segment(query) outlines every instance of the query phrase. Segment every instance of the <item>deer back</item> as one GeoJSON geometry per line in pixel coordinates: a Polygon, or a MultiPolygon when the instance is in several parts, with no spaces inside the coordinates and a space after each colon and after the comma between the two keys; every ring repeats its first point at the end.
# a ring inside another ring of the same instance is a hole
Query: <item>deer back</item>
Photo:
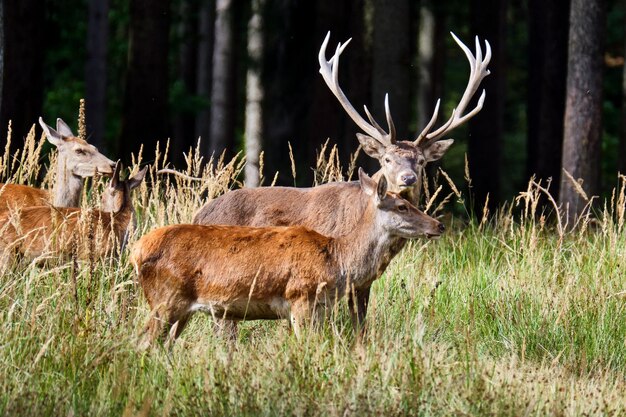
{"type": "Polygon", "coordinates": [[[4,225],[0,230],[0,250],[8,250],[19,253],[28,259],[33,259],[49,253],[66,259],[75,251],[79,258],[86,258],[90,256],[97,258],[111,252],[113,245],[111,234],[112,215],[98,210],[85,211],[77,208],[59,208],[48,206],[28,207],[16,212],[6,211],[0,213],[0,224],[4,225]],[[90,238],[95,242],[89,242],[90,238]]]}
{"type": "Polygon", "coordinates": [[[301,225],[316,231],[326,236],[341,236],[352,230],[363,214],[368,198],[362,191],[358,182],[337,182],[309,188],[277,187],[246,188],[229,192],[205,204],[194,216],[193,224],[218,224],[262,227],[271,226],[288,226],[301,225]]]}
{"type": "Polygon", "coordinates": [[[35,206],[42,205],[49,201],[50,197],[48,191],[41,189],[23,185],[6,183],[7,184],[0,183],[0,210],[9,209],[14,209],[22,207],[35,206]]]}
{"type": "Polygon", "coordinates": [[[185,309],[193,309],[193,303],[228,303],[230,318],[241,318],[278,318],[276,312],[270,313],[265,307],[274,301],[294,299],[311,292],[322,282],[335,285],[337,265],[330,252],[330,239],[303,227],[277,227],[257,228],[233,226],[175,225],[159,228],[149,233],[136,242],[131,252],[131,260],[137,272],[139,281],[152,309],[163,302],[178,303],[185,309]],[[244,312],[246,303],[249,310],[244,312]]]}

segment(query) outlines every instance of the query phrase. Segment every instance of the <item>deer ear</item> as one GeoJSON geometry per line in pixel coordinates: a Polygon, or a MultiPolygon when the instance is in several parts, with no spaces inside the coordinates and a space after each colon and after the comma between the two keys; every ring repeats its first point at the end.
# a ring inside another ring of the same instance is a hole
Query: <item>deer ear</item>
{"type": "Polygon", "coordinates": [[[58,147],[64,143],[64,140],[62,135],[54,129],[43,122],[42,118],[40,116],[39,122],[49,142],[58,147]]]}
{"type": "Polygon", "coordinates": [[[75,137],[75,135],[72,131],[70,127],[60,118],[57,118],[56,130],[62,135],[66,137],[75,137]]]}
{"type": "Polygon", "coordinates": [[[370,136],[359,133],[357,133],[356,136],[361,145],[364,152],[368,155],[374,158],[379,159],[384,155],[385,151],[385,146],[377,140],[370,136]]]}
{"type": "Polygon", "coordinates": [[[361,189],[368,195],[373,195],[376,189],[376,184],[374,180],[367,174],[365,172],[362,168],[359,168],[358,173],[360,185],[361,189]]]}
{"type": "Polygon", "coordinates": [[[115,166],[110,183],[110,187],[115,189],[118,185],[120,178],[119,179],[120,172],[122,168],[122,165],[120,160],[118,160],[115,165],[115,166]]]}
{"type": "Polygon", "coordinates": [[[136,174],[130,178],[128,182],[130,190],[132,190],[138,187],[144,179],[149,167],[147,165],[136,174]]]}
{"type": "Polygon", "coordinates": [[[424,156],[427,162],[435,161],[440,159],[454,142],[454,139],[445,139],[447,140],[442,140],[434,142],[428,147],[423,150],[424,156]]]}
{"type": "Polygon", "coordinates": [[[386,197],[388,186],[387,180],[385,176],[381,176],[379,182],[378,182],[376,191],[377,193],[377,198],[380,202],[381,201],[386,197]]]}

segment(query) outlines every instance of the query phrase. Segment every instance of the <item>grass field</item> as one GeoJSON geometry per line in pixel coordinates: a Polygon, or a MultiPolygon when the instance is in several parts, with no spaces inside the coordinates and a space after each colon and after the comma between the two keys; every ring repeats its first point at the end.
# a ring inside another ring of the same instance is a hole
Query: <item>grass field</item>
{"type": "MultiPolygon", "coordinates": [[[[618,189],[604,211],[583,218],[575,232],[545,219],[534,208],[542,191],[532,183],[515,201],[488,220],[447,218],[448,232],[437,241],[416,240],[403,251],[374,286],[368,317],[368,334],[362,343],[357,342],[349,320],[345,303],[340,304],[323,330],[310,332],[297,341],[285,322],[250,322],[242,325],[237,343],[231,344],[214,335],[209,317],[198,314],[171,350],[159,346],[146,352],[136,349],[137,337],[150,312],[124,252],[120,260],[62,263],[47,269],[19,262],[0,275],[0,413],[4,415],[155,415],[267,416],[284,415],[310,415],[537,416],[626,415],[626,368],[625,277],[624,188],[618,189]]],[[[228,188],[242,166],[234,163],[199,171],[200,161],[190,156],[188,173],[205,178],[201,184],[181,179],[151,177],[135,196],[140,221],[130,241],[159,225],[189,221],[207,195],[216,195],[228,188]]],[[[36,176],[37,141],[32,137],[23,162],[12,167],[5,159],[0,160],[0,178],[29,184],[36,176]]],[[[446,183],[430,208],[447,199],[450,205],[462,205],[462,197],[446,183]]],[[[85,196],[86,205],[95,205],[96,196],[85,196]]],[[[53,180],[50,173],[43,181],[45,187],[53,180]]],[[[154,167],[165,164],[161,157],[154,167]]],[[[329,167],[321,163],[319,172],[329,167]]]]}

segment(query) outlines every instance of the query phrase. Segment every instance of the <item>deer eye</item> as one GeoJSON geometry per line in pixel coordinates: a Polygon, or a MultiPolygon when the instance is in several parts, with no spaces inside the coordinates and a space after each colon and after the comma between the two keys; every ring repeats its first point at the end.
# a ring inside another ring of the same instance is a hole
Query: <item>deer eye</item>
{"type": "Polygon", "coordinates": [[[80,149],[76,149],[75,152],[78,155],[83,156],[87,154],[85,150],[78,148],[80,149]]]}
{"type": "Polygon", "coordinates": [[[403,212],[403,213],[408,211],[408,207],[406,205],[402,204],[397,207],[397,208],[399,212],[403,212]]]}
{"type": "Polygon", "coordinates": [[[384,161],[387,163],[390,163],[391,161],[392,160],[388,157],[385,157],[384,161]]]}

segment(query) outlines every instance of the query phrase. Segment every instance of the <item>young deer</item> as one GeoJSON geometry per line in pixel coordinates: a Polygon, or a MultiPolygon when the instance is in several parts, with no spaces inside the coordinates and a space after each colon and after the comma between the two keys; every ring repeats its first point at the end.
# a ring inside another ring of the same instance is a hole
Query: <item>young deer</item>
{"type": "MultiPolygon", "coordinates": [[[[58,151],[56,181],[52,197],[52,204],[56,207],[79,207],[84,178],[100,174],[111,175],[115,163],[100,153],[96,147],[75,136],[67,124],[58,117],[56,130],[45,124],[40,117],[39,122],[49,142],[56,146],[58,151]]],[[[50,193],[46,190],[28,186],[15,184],[0,184],[0,209],[36,206],[40,206],[50,202],[50,193]]]]}
{"type": "Polygon", "coordinates": [[[421,235],[438,236],[444,231],[443,224],[420,211],[396,193],[387,192],[387,182],[384,177],[377,183],[360,170],[359,174],[362,191],[360,217],[353,230],[341,237],[328,237],[302,226],[257,228],[238,226],[173,225],[159,228],[142,237],[131,250],[131,260],[153,314],[145,328],[149,343],[168,330],[175,338],[181,333],[191,315],[198,310],[208,311],[215,317],[233,320],[291,319],[297,337],[303,323],[312,318],[321,318],[334,303],[353,287],[369,286],[374,272],[380,268],[381,253],[385,252],[394,237],[415,238],[421,235]]]}
{"type": "MultiPolygon", "coordinates": [[[[464,115],[465,110],[483,78],[489,74],[487,67],[492,56],[488,41],[484,60],[480,44],[476,38],[476,56],[452,33],[454,39],[464,52],[470,64],[470,75],[467,87],[458,105],[447,122],[431,133],[438,116],[439,100],[429,123],[414,141],[398,141],[390,112],[387,97],[384,101],[389,132],[385,132],[364,107],[369,123],[356,111],[341,89],[338,82],[339,57],[350,41],[338,45],[335,54],[330,60],[326,61],[326,50],[330,36],[329,32],[322,45],[319,54],[320,72],[329,88],[337,98],[346,112],[367,135],[356,134],[365,152],[379,161],[382,168],[372,177],[377,181],[385,177],[392,192],[402,193],[412,204],[417,205],[421,188],[423,167],[426,163],[441,158],[452,143],[452,139],[440,140],[450,131],[473,117],[481,110],[485,96],[483,92],[475,108],[464,115]]],[[[358,202],[362,201],[363,191],[356,182],[328,183],[314,188],[266,187],[243,189],[229,192],[205,204],[194,216],[193,223],[255,226],[260,227],[271,226],[302,225],[326,236],[335,237],[343,235],[354,228],[361,217],[363,208],[358,202]]],[[[369,286],[355,292],[355,300],[348,298],[356,324],[364,321],[369,294],[369,286]]],[[[389,262],[404,246],[405,240],[398,237],[384,257],[386,261],[378,272],[379,276],[389,262]]]]}
{"type": "Polygon", "coordinates": [[[6,210],[0,212],[0,253],[3,254],[5,263],[11,252],[16,252],[30,260],[50,254],[56,257],[68,258],[74,249],[79,259],[100,258],[113,253],[118,246],[124,246],[129,225],[134,219],[134,210],[130,192],[141,183],[148,168],[146,167],[130,178],[123,181],[119,178],[121,165],[118,161],[110,183],[102,195],[102,210],[82,210],[78,208],[68,208],[48,206],[28,207],[16,211],[6,210]]]}

